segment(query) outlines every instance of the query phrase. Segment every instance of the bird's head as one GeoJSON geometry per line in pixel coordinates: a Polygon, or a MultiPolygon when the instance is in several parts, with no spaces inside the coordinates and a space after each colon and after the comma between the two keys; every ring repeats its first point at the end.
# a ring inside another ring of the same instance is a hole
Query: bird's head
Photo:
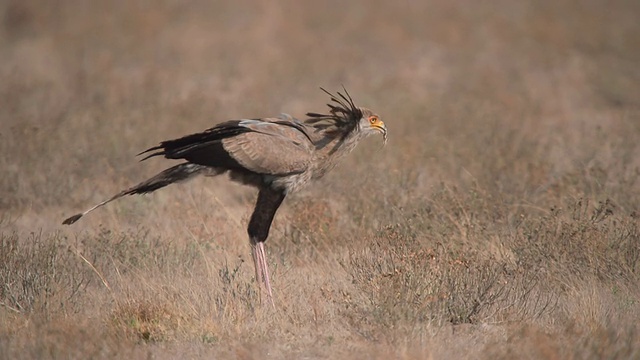
{"type": "Polygon", "coordinates": [[[317,128],[336,133],[341,133],[345,135],[356,131],[365,136],[378,132],[382,134],[385,145],[387,141],[387,129],[384,123],[379,116],[369,109],[355,106],[351,97],[343,86],[344,94],[337,91],[337,96],[322,88],[320,89],[331,97],[331,103],[327,104],[330,109],[330,114],[306,113],[310,118],[305,121],[317,128]]]}
{"type": "Polygon", "coordinates": [[[384,145],[387,141],[387,129],[384,123],[377,114],[366,108],[359,108],[362,115],[359,121],[359,127],[362,132],[367,135],[375,133],[381,133],[383,137],[384,145]]]}

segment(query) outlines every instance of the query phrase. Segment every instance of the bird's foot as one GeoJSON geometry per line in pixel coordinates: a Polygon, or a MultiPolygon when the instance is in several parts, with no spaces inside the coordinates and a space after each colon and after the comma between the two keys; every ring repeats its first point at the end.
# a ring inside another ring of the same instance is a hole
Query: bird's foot
{"type": "Polygon", "coordinates": [[[255,266],[256,280],[262,291],[262,284],[266,289],[267,297],[273,308],[275,308],[275,304],[273,298],[270,282],[265,248],[264,246],[264,242],[257,242],[256,244],[252,244],[252,254],[255,266]]]}

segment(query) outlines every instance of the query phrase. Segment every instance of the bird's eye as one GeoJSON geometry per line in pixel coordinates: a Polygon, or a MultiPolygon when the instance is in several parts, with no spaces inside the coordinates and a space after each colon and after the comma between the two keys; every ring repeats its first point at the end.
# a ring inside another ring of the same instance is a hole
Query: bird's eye
{"type": "Polygon", "coordinates": [[[379,119],[375,116],[371,116],[370,118],[369,116],[369,120],[370,124],[375,124],[378,120],[379,119]]]}

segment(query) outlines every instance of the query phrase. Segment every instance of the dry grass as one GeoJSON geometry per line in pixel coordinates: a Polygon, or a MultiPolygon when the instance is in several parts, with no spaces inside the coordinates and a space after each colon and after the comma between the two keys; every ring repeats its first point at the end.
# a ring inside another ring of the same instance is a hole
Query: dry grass
{"type": "Polygon", "coordinates": [[[223,358],[472,358],[630,359],[640,357],[640,155],[640,7],[636,1],[430,1],[281,2],[165,1],[19,1],[0,3],[0,315],[0,358],[218,357],[223,358]],[[287,201],[275,220],[268,246],[278,310],[260,305],[244,228],[256,194],[225,179],[201,179],[148,196],[127,198],[103,208],[72,227],[59,226],[63,218],[167,167],[161,160],[138,165],[133,154],[161,140],[200,130],[225,119],[322,110],[327,98],[316,87],[337,88],[344,83],[359,104],[375,109],[389,126],[390,142],[383,150],[378,139],[365,142],[327,178],[287,201]]]}

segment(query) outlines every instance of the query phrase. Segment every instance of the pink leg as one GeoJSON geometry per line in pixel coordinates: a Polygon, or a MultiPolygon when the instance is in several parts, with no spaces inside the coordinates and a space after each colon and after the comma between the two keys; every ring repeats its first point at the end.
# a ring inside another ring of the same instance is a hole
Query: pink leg
{"type": "Polygon", "coordinates": [[[252,252],[255,268],[256,276],[256,280],[259,284],[260,287],[262,282],[267,290],[267,296],[271,305],[275,308],[270,282],[265,248],[264,247],[264,242],[256,242],[258,243],[252,246],[252,252]]]}

